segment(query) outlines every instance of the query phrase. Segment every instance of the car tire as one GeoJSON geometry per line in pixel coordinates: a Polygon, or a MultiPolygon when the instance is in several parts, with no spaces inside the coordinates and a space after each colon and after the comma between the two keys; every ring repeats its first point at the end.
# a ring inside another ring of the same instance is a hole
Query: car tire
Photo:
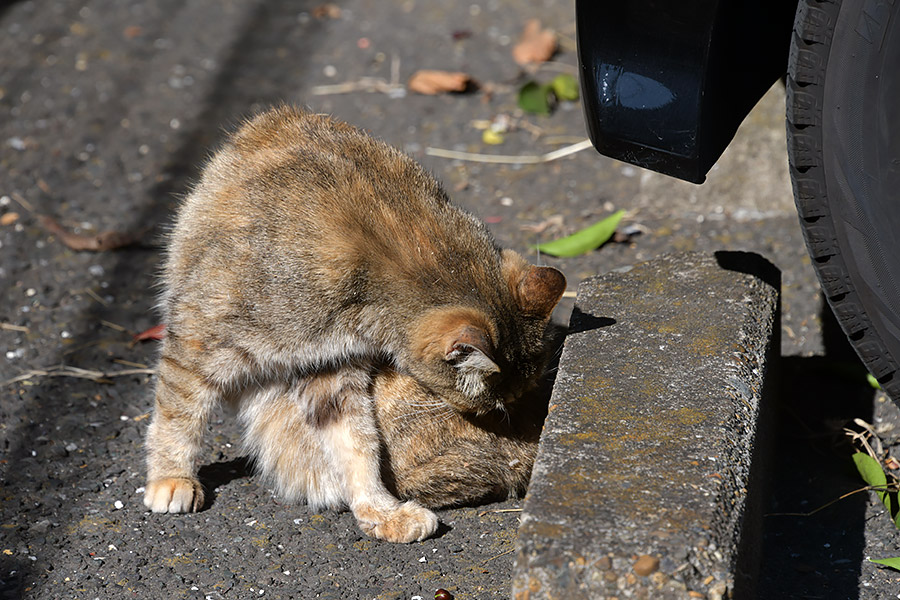
{"type": "Polygon", "coordinates": [[[795,200],[809,253],[826,297],[840,325],[867,368],[890,397],[900,405],[900,245],[900,0],[800,0],[794,26],[787,78],[787,123],[789,163],[795,200]]]}

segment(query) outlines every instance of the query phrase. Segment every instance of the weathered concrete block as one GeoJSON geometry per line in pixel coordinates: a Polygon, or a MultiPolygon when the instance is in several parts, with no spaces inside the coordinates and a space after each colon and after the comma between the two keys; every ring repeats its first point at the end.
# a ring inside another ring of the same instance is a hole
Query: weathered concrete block
{"type": "Polygon", "coordinates": [[[762,532],[753,490],[758,490],[754,453],[770,349],[779,350],[775,342],[780,276],[776,268],[756,254],[723,252],[712,255],[692,253],[669,255],[585,281],[580,285],[520,526],[513,585],[513,600],[629,598],[713,598],[750,595],[758,559],[754,542],[762,532]]]}

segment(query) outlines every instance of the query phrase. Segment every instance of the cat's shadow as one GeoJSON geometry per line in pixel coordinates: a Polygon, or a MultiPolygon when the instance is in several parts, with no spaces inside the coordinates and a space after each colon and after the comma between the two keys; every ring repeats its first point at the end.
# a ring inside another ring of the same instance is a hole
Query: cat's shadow
{"type": "Polygon", "coordinates": [[[573,310],[571,315],[569,327],[567,331],[568,335],[576,334],[614,325],[618,322],[614,318],[598,316],[582,311],[577,305],[573,310]]]}
{"type": "Polygon", "coordinates": [[[247,478],[253,474],[252,460],[247,457],[241,457],[228,461],[223,461],[201,466],[198,472],[198,479],[203,487],[205,498],[201,512],[211,507],[215,500],[216,489],[237,479],[247,478]]]}
{"type": "MultiPolygon", "coordinates": [[[[253,475],[253,461],[248,457],[240,457],[229,461],[218,462],[202,466],[198,471],[198,478],[203,487],[205,496],[204,504],[199,511],[206,511],[214,504],[216,495],[215,490],[220,487],[238,479],[249,477],[253,475]]],[[[431,539],[437,539],[450,532],[453,528],[441,520],[436,531],[432,534],[431,539]]]]}

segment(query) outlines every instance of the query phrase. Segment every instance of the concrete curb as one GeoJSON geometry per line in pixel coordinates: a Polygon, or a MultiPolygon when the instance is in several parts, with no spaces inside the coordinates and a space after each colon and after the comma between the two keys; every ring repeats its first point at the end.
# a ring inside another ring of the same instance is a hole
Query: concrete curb
{"type": "Polygon", "coordinates": [[[765,445],[758,436],[766,430],[768,391],[764,391],[772,352],[777,352],[780,272],[763,258],[750,253],[718,252],[713,255],[693,253],[668,255],[581,283],[520,525],[512,590],[514,600],[626,598],[715,598],[752,595],[759,559],[761,476],[765,445]]]}

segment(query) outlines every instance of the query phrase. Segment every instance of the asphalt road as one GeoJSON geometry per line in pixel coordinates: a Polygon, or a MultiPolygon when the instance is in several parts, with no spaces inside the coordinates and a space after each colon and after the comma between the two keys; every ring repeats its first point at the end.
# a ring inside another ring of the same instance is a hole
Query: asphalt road
{"type": "MultiPolygon", "coordinates": [[[[142,438],[151,404],[154,342],[132,344],[132,335],[156,324],[154,282],[160,259],[159,235],[209,149],[242,118],[276,102],[296,103],[351,121],[409,153],[438,175],[457,202],[489,223],[499,242],[534,257],[529,245],[579,229],[619,208],[629,211],[622,224],[644,233],[579,258],[543,260],[565,271],[573,291],[579,279],[674,250],[747,250],[761,253],[783,270],[783,446],[772,469],[772,512],[806,512],[857,486],[845,446],[837,444],[844,421],[855,416],[877,421],[891,442],[900,419],[893,405],[875,400],[823,323],[821,299],[794,214],[784,152],[783,89],[776,85],[748,120],[704,187],[681,183],[585,151],[555,162],[520,167],[429,157],[428,147],[506,154],[542,154],[586,137],[579,105],[563,102],[550,117],[524,116],[516,110],[515,91],[529,77],[543,81],[575,67],[573,4],[495,0],[473,3],[355,0],[338,1],[339,14],[321,15],[316,2],[178,0],[61,2],[12,2],[0,14],[0,350],[0,598],[431,598],[439,586],[461,599],[507,598],[519,501],[440,512],[444,525],[438,538],[400,547],[369,540],[358,531],[349,513],[313,513],[304,506],[284,505],[246,470],[230,417],[221,414],[208,438],[202,475],[215,494],[210,508],[195,515],[151,515],[142,507],[142,438]],[[525,20],[535,17],[561,34],[561,49],[552,63],[525,76],[509,55],[525,20]],[[42,214],[77,232],[116,231],[136,235],[137,244],[111,252],[75,252],[40,224],[42,214]],[[431,96],[408,93],[402,85],[415,70],[427,68],[467,72],[481,85],[472,93],[431,96]],[[500,146],[485,146],[477,122],[493,120],[505,114],[514,125],[500,146]]],[[[897,575],[864,560],[898,552],[898,536],[876,501],[861,494],[809,517],[772,517],[766,535],[766,598],[887,598],[900,591],[897,575]]]]}

